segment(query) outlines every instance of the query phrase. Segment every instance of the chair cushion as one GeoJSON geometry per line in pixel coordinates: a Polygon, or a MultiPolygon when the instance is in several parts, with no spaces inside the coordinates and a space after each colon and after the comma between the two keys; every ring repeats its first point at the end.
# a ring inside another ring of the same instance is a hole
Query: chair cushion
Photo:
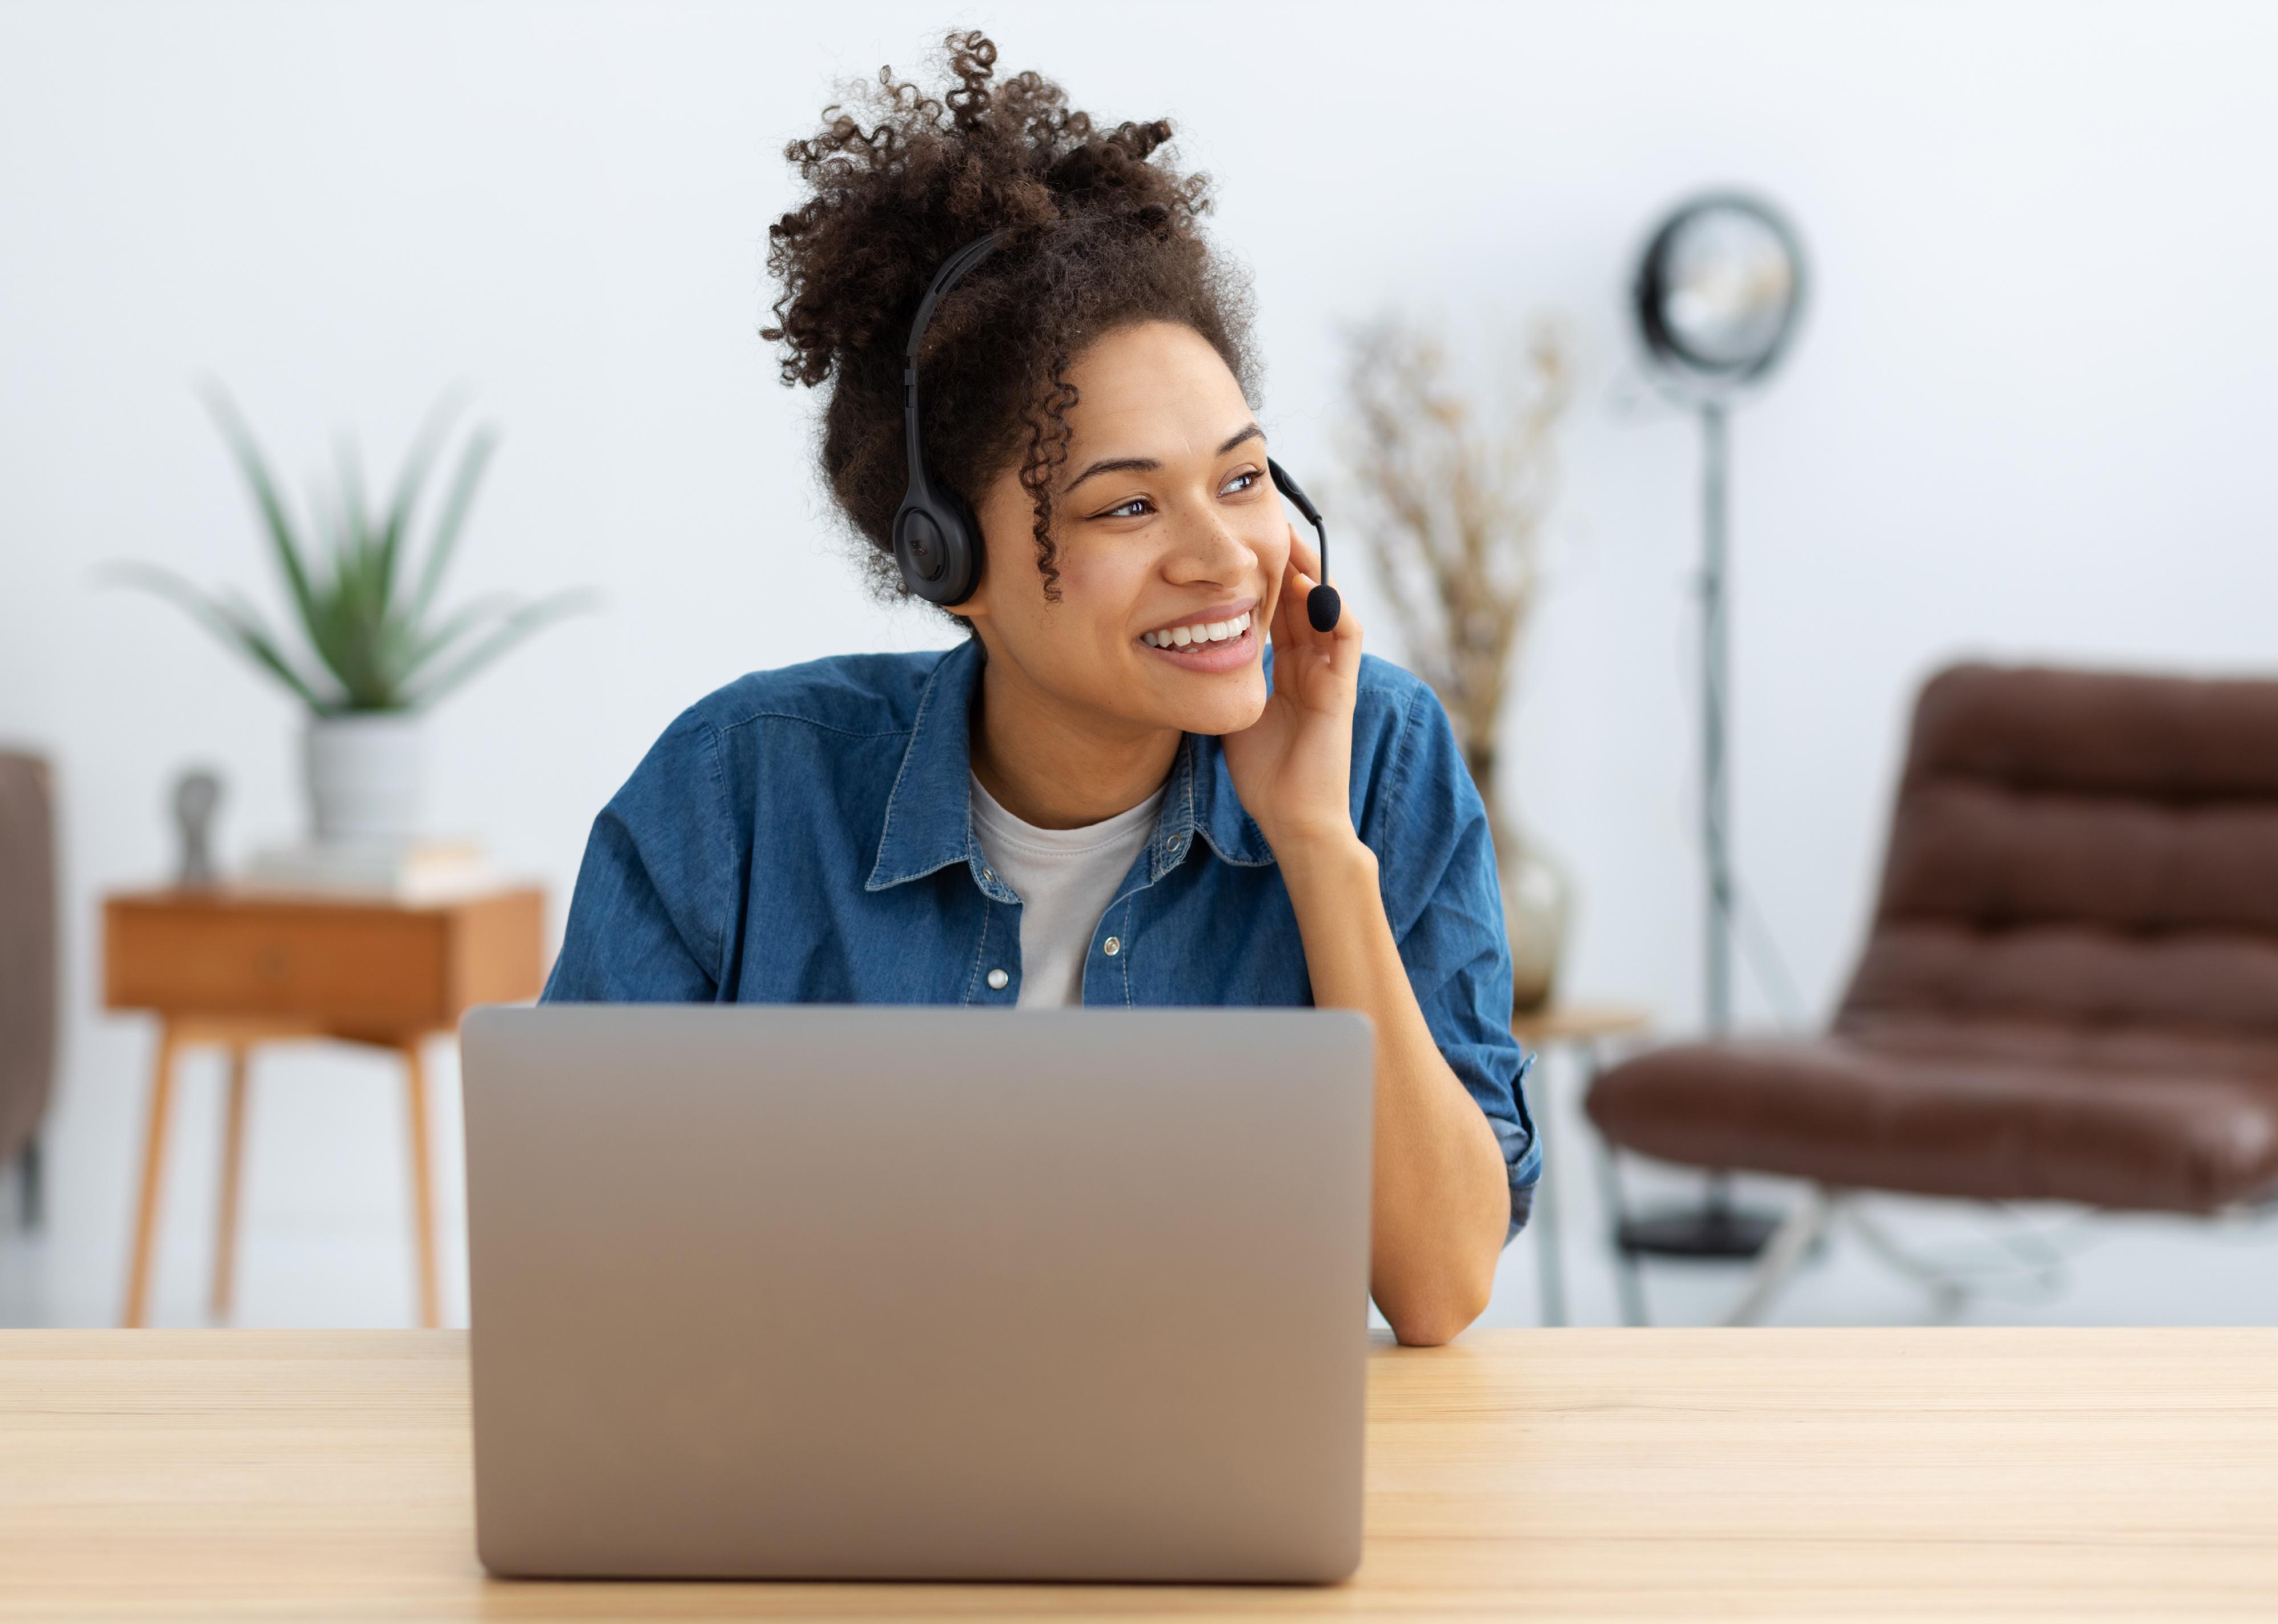
{"type": "Polygon", "coordinates": [[[2011,1026],[1984,1030],[1930,1025],[1854,1035],[1686,1043],[1655,1050],[1606,1071],[1586,1101],[1589,1117],[1614,1144],[1678,1163],[1800,1176],[1838,1186],[1976,1199],[2052,1199],[2130,1209],[2203,1212],[2278,1192],[2278,1073],[2252,1069],[2251,1057],[2146,1033],[2099,1042],[2056,1028],[2011,1026]]]}
{"type": "Polygon", "coordinates": [[[2069,1021],[2087,1031],[2130,1025],[2222,1032],[2278,1044],[2278,682],[1964,666],[1943,671],[1923,689],[1897,800],[1876,919],[1844,1007],[1845,1015],[1902,1011],[2069,1021]]]}

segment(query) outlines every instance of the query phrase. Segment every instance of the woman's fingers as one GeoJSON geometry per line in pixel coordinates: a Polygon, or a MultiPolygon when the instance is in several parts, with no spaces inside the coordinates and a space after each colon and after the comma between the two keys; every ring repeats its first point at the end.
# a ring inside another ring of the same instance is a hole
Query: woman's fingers
{"type": "MultiPolygon", "coordinates": [[[[1311,644],[1324,652],[1334,656],[1358,649],[1361,629],[1349,606],[1342,606],[1337,625],[1327,634],[1312,631],[1305,601],[1319,581],[1320,561],[1314,547],[1300,538],[1294,525],[1290,527],[1291,552],[1285,581],[1284,599],[1311,644]]],[[[1349,661],[1339,660],[1341,667],[1349,661]]],[[[1277,634],[1280,617],[1277,612],[1277,634]]]]}
{"type": "Polygon", "coordinates": [[[1314,582],[1300,567],[1298,556],[1299,541],[1293,526],[1290,530],[1291,551],[1283,573],[1272,623],[1272,637],[1276,646],[1284,649],[1301,646],[1303,639],[1312,637],[1303,603],[1314,582]]]}
{"type": "MultiPolygon", "coordinates": [[[[1311,572],[1319,568],[1318,555],[1297,537],[1291,526],[1291,550],[1272,622],[1272,641],[1285,662],[1293,655],[1305,655],[1348,678],[1357,675],[1362,630],[1349,608],[1343,609],[1336,627],[1327,633],[1317,632],[1311,624],[1307,599],[1319,581],[1311,572]]],[[[1296,667],[1290,667],[1290,676],[1296,681],[1303,680],[1296,667]]]]}

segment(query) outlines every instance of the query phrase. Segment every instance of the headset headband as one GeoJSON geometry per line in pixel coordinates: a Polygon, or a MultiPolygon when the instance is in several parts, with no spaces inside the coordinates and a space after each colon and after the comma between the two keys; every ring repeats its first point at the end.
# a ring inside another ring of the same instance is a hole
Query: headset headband
{"type": "Polygon", "coordinates": [[[939,299],[953,289],[961,278],[998,245],[994,233],[967,244],[950,258],[937,272],[922,300],[914,317],[906,351],[906,363],[913,369],[921,343],[939,299]]]}

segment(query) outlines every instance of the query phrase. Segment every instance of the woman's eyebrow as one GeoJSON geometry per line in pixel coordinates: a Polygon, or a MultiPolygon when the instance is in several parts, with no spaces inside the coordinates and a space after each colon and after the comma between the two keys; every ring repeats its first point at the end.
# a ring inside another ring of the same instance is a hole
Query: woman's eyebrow
{"type": "Polygon", "coordinates": [[[1066,492],[1071,492],[1090,478],[1102,474],[1128,471],[1153,471],[1162,467],[1159,460],[1145,457],[1125,457],[1097,461],[1089,466],[1065,487],[1066,492]]]}
{"type": "MultiPolygon", "coordinates": [[[[1125,457],[1098,460],[1089,465],[1063,488],[1068,493],[1095,476],[1117,472],[1149,472],[1158,470],[1162,465],[1159,460],[1147,457],[1125,457]]],[[[1249,439],[1263,438],[1263,429],[1253,421],[1235,433],[1215,450],[1213,456],[1223,456],[1249,439]]]]}

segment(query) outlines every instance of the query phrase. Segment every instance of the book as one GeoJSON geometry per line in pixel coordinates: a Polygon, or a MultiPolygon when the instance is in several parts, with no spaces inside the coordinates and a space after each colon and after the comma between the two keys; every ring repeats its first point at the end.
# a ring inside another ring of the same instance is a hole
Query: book
{"type": "Polygon", "coordinates": [[[410,903],[451,900],[496,888],[501,881],[479,843],[470,841],[422,839],[408,841],[304,842],[264,848],[256,853],[238,882],[246,890],[384,898],[410,903]]]}

